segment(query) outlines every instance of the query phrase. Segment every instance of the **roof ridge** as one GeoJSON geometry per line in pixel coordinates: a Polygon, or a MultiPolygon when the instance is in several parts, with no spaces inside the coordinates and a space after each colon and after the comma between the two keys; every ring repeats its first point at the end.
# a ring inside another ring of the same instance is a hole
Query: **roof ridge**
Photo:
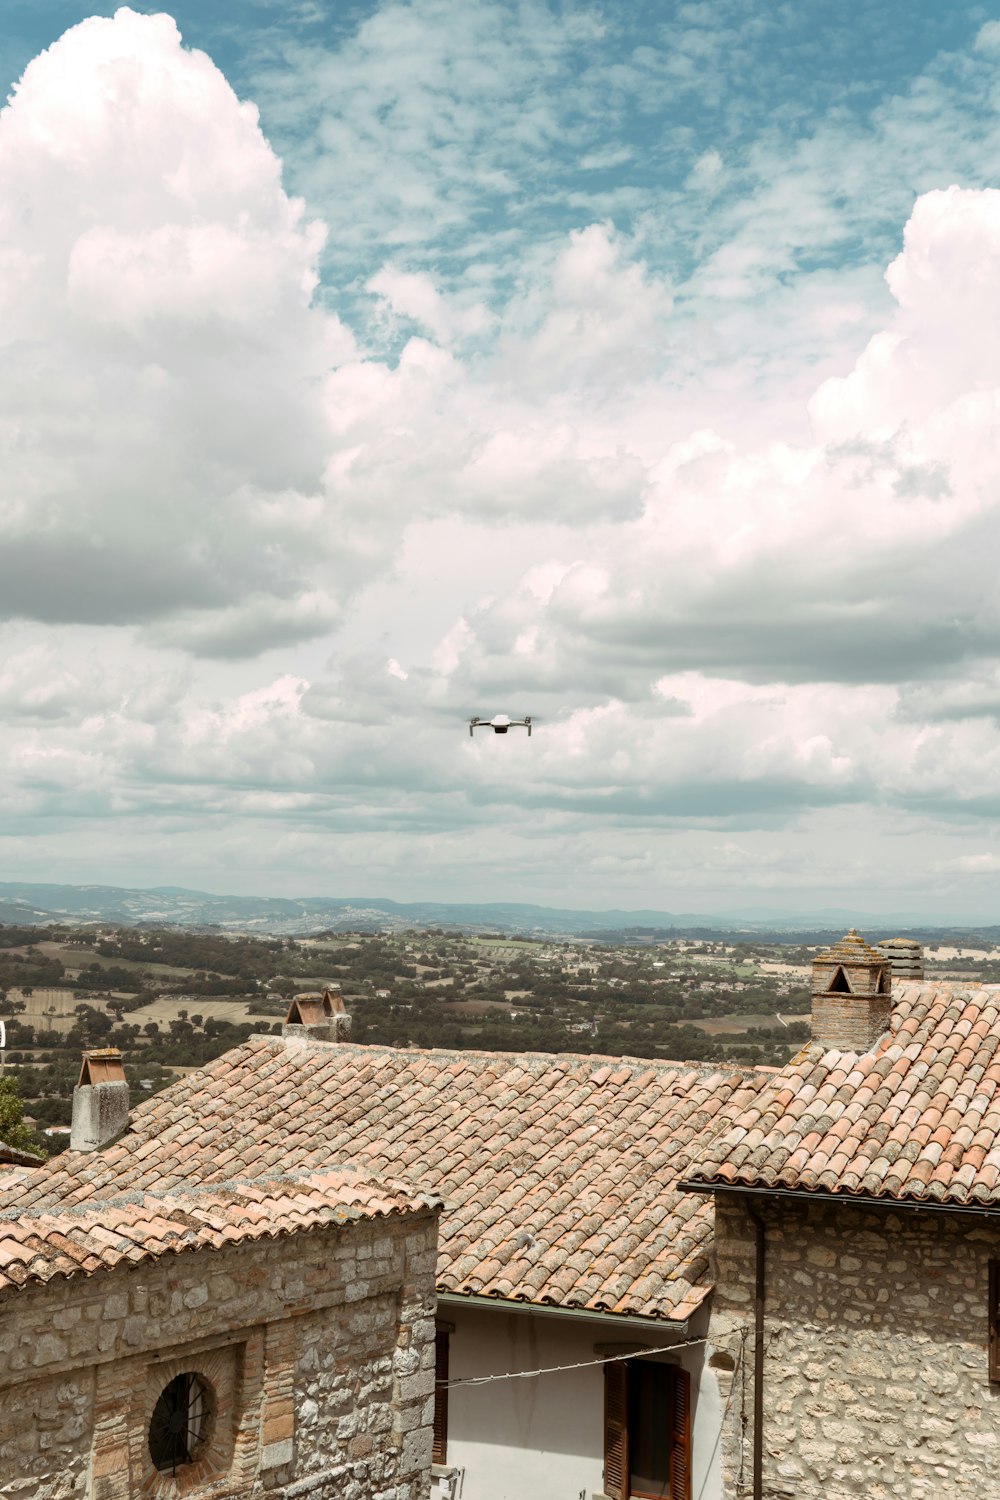
{"type": "MultiPolygon", "coordinates": [[[[308,1037],[294,1037],[294,1048],[289,1049],[286,1038],[262,1033],[247,1040],[268,1043],[275,1052],[286,1051],[295,1056],[323,1054],[334,1058],[338,1051],[361,1055],[430,1058],[442,1058],[452,1062],[478,1060],[493,1062],[509,1061],[512,1065],[530,1063],[541,1065],[566,1063],[591,1065],[596,1069],[609,1065],[674,1070],[695,1070],[709,1074],[720,1072],[752,1073],[760,1067],[756,1064],[742,1064],[732,1059],[705,1060],[682,1058],[645,1057],[637,1055],[610,1053],[545,1052],[530,1050],[429,1047],[395,1047],[387,1043],[335,1042],[308,1037]]],[[[188,1082],[203,1070],[199,1070],[180,1082],[188,1082]]]]}

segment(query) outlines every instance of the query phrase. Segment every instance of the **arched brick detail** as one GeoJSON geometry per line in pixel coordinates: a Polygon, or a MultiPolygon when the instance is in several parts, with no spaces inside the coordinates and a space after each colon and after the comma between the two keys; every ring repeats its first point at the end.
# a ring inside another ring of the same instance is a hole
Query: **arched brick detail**
{"type": "Polygon", "coordinates": [[[151,1500],[176,1500],[183,1496],[211,1496],[217,1480],[227,1479],[234,1458],[234,1435],[240,1415],[239,1404],[244,1349],[241,1344],[221,1348],[198,1350],[155,1362],[147,1367],[145,1386],[145,1423],[142,1435],[142,1458],[140,1495],[151,1500]],[[206,1430],[195,1461],[179,1468],[175,1475],[158,1471],[153,1465],[148,1442],[148,1427],[156,1401],[172,1379],[189,1372],[198,1375],[207,1386],[209,1398],[206,1430]]]}

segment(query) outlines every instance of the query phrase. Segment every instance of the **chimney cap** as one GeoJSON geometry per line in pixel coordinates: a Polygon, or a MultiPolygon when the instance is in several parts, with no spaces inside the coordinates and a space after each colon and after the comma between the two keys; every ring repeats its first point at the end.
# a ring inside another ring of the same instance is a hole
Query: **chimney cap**
{"type": "Polygon", "coordinates": [[[84,1086],[105,1083],[126,1083],[122,1054],[119,1048],[91,1049],[84,1052],[77,1086],[84,1086]]]}
{"type": "Polygon", "coordinates": [[[300,992],[292,1000],[285,1018],[285,1024],[317,1025],[329,1020],[334,1016],[346,1015],[346,1007],[343,997],[339,991],[327,989],[321,992],[300,992]]]}
{"type": "Polygon", "coordinates": [[[888,955],[872,947],[859,935],[855,929],[851,930],[829,949],[815,955],[813,963],[888,964],[888,955]]]}
{"type": "Polygon", "coordinates": [[[324,1023],[330,1014],[324,1006],[322,996],[317,994],[300,994],[292,1000],[285,1018],[285,1025],[294,1025],[313,1026],[324,1023]]]}

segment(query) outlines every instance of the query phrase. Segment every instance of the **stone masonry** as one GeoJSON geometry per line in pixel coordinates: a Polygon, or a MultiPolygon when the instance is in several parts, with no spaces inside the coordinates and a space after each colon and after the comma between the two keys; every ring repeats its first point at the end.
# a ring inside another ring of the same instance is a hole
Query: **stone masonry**
{"type": "Polygon", "coordinates": [[[723,1195],[717,1197],[715,1267],[717,1286],[712,1313],[710,1363],[719,1376],[725,1404],[723,1458],[726,1500],[752,1495],[755,1228],[746,1208],[750,1203],[766,1225],[766,1315],[764,1392],[764,1495],[767,1500],[951,1500],[1000,1500],[1000,1384],[990,1383],[988,1356],[989,1260],[1000,1258],[1000,1221],[972,1212],[947,1214],[929,1208],[870,1210],[860,1206],[723,1195]]]}
{"type": "Polygon", "coordinates": [[[427,1211],[176,1254],[167,1251],[154,1261],[8,1289],[0,1298],[0,1497],[4,1500],[158,1500],[263,1497],[280,1500],[424,1500],[429,1491],[434,1387],[436,1213],[427,1211]],[[203,1376],[212,1391],[211,1416],[197,1460],[172,1477],[153,1468],[146,1437],[153,1405],[170,1379],[188,1370],[203,1376]]]}

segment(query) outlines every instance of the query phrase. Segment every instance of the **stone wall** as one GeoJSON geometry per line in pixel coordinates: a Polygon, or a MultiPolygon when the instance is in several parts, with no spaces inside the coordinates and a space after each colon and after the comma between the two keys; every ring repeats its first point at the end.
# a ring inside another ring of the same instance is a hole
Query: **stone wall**
{"type": "MultiPolygon", "coordinates": [[[[990,1384],[988,1360],[988,1261],[1000,1257],[1000,1222],[927,1211],[883,1211],[754,1197],[751,1204],[765,1221],[767,1253],[764,1400],[764,1495],[767,1500],[830,1500],[857,1496],[869,1500],[1000,1500],[1000,1385],[990,1384]]],[[[716,1215],[716,1291],[712,1310],[710,1363],[718,1373],[726,1407],[723,1454],[726,1500],[752,1495],[752,1444],[755,1253],[755,1228],[743,1201],[719,1194],[716,1215]]]]}
{"type": "Polygon", "coordinates": [[[155,1262],[35,1285],[0,1296],[0,1497],[4,1500],[163,1500],[266,1496],[273,1500],[423,1500],[429,1489],[434,1369],[436,1216],[429,1213],[318,1230],[230,1247],[163,1255],[155,1262]],[[191,1370],[206,1377],[214,1394],[213,1416],[197,1463],[179,1470],[176,1478],[157,1473],[148,1454],[147,1427],[156,1398],[173,1376],[191,1370]]]}

